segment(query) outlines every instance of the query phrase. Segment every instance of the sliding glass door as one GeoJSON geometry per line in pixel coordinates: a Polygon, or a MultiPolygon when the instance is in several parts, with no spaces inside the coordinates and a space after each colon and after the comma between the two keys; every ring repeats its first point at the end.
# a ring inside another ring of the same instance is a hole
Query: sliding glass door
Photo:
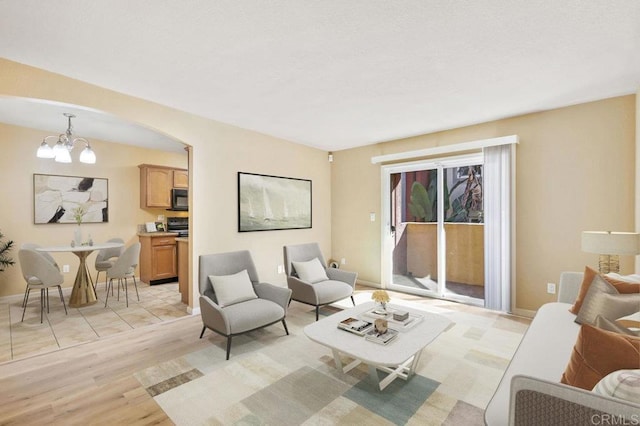
{"type": "Polygon", "coordinates": [[[383,167],[383,179],[388,206],[385,222],[389,227],[384,233],[384,261],[383,274],[388,288],[421,295],[459,300],[469,303],[482,305],[484,298],[484,247],[483,158],[482,153],[414,163],[383,167]]]}

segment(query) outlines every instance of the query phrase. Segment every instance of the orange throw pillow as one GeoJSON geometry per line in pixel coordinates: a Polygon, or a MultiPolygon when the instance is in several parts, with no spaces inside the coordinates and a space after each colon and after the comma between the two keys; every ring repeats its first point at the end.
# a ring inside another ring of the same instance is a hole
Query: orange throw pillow
{"type": "MultiPolygon", "coordinates": [[[[582,283],[578,295],[574,304],[569,310],[572,313],[577,315],[581,307],[585,297],[594,278],[599,273],[586,265],[582,283]]],[[[619,293],[623,294],[640,293],[640,283],[631,283],[627,281],[617,280],[613,278],[602,275],[603,278],[609,283],[614,286],[619,293]]]]}
{"type": "Polygon", "coordinates": [[[572,352],[569,362],[561,379],[561,383],[591,391],[602,378],[615,371],[623,369],[640,369],[640,338],[602,330],[587,324],[583,324],[572,352]]]}

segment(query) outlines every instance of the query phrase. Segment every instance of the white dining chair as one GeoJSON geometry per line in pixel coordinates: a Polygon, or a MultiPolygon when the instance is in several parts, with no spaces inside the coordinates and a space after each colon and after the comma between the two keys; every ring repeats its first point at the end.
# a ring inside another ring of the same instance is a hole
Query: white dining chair
{"type": "MultiPolygon", "coordinates": [[[[94,290],[97,290],[98,280],[100,272],[105,272],[113,266],[117,258],[121,255],[124,250],[124,245],[119,247],[103,249],[99,251],[96,257],[95,261],[94,266],[96,270],[96,279],[94,285],[94,290]]],[[[112,238],[106,241],[124,244],[124,240],[120,238],[112,238]]],[[[107,288],[107,280],[105,280],[105,291],[107,288]]]]}
{"type": "MultiPolygon", "coordinates": [[[[60,270],[59,266],[49,252],[38,252],[42,255],[59,270],[60,270]]],[[[21,249],[37,250],[35,249],[42,247],[42,246],[35,243],[24,243],[21,245],[21,249]]],[[[27,299],[28,289],[29,291],[28,285],[25,289],[24,297],[23,298],[22,307],[24,307],[27,299]]],[[[25,276],[25,280],[27,279],[25,276]]]]}
{"type": "Polygon", "coordinates": [[[105,302],[105,307],[107,307],[110,287],[113,293],[113,280],[117,278],[118,287],[117,296],[119,301],[120,286],[123,286],[125,291],[126,305],[128,308],[128,278],[132,278],[134,283],[135,288],[138,301],[140,300],[135,277],[135,270],[138,264],[139,260],[141,244],[137,242],[128,247],[118,258],[114,263],[112,267],[107,270],[106,273],[108,284],[105,302]]]}
{"type": "Polygon", "coordinates": [[[27,284],[26,295],[23,305],[23,312],[21,321],[24,321],[24,317],[31,289],[40,289],[40,315],[42,324],[45,306],[49,314],[48,287],[58,287],[59,294],[66,314],[68,314],[61,287],[65,279],[56,266],[49,261],[43,253],[29,249],[20,249],[18,255],[23,276],[27,284]]]}

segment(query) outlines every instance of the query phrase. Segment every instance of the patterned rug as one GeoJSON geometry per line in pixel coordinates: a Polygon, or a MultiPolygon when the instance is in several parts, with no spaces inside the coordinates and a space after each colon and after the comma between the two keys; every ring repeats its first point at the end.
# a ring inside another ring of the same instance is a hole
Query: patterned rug
{"type": "MultiPolygon", "coordinates": [[[[286,317],[290,335],[286,336],[282,325],[274,325],[233,339],[230,361],[225,361],[226,340],[208,330],[204,336],[212,343],[210,347],[137,372],[135,377],[173,421],[179,425],[391,425],[483,425],[483,413],[528,325],[528,320],[501,314],[475,307],[428,299],[418,303],[393,299],[394,304],[406,305],[444,315],[453,321],[454,325],[441,335],[424,350],[415,375],[407,381],[397,379],[381,392],[371,383],[366,366],[362,365],[345,374],[336,370],[330,350],[309,340],[303,333],[303,328],[315,319],[313,308],[293,302],[286,317]]],[[[331,315],[338,308],[351,306],[349,302],[337,307],[321,309],[321,315],[331,315]]],[[[370,300],[370,291],[356,294],[356,303],[370,300]]]]}

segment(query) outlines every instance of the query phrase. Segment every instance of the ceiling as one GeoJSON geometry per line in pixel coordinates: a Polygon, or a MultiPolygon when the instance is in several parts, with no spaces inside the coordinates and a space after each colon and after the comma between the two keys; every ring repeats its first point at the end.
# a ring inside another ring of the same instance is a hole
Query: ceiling
{"type": "MultiPolygon", "coordinates": [[[[1,0],[0,5],[0,56],[205,117],[326,150],[337,150],[438,131],[548,109],[637,92],[640,87],[640,0],[482,0],[478,1],[408,0],[403,1],[373,0],[224,1],[214,0],[56,0],[1,0]]],[[[29,105],[23,105],[22,118],[0,101],[0,121],[22,120],[23,125],[59,132],[65,129],[60,109],[52,108],[53,119],[42,110],[30,114],[29,105]]],[[[79,136],[91,137],[92,127],[104,124],[96,111],[85,124],[80,113],[74,123],[79,136]]]]}

